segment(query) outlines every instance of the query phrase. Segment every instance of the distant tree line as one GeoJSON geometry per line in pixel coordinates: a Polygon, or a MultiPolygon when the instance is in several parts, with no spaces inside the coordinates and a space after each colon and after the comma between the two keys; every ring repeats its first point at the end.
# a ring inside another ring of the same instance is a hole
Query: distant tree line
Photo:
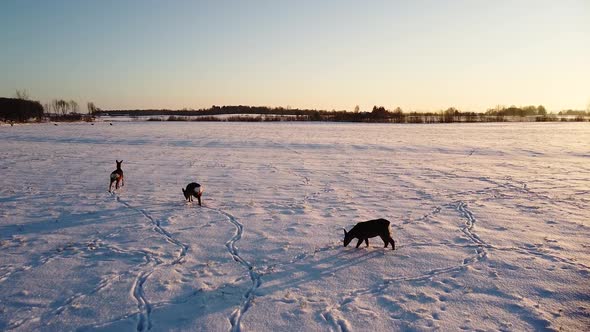
{"type": "Polygon", "coordinates": [[[32,101],[24,99],[10,98],[4,98],[0,97],[0,120],[7,122],[24,122],[32,120],[40,120],[43,118],[44,112],[43,106],[37,101],[32,101]]]}
{"type": "Polygon", "coordinates": [[[370,112],[361,111],[357,105],[352,112],[347,111],[302,109],[297,109],[278,107],[274,108],[262,106],[213,106],[211,108],[195,110],[191,109],[176,110],[162,109],[130,110],[98,110],[93,113],[98,116],[108,115],[113,116],[151,116],[150,121],[164,121],[156,116],[168,116],[167,121],[315,121],[350,122],[387,123],[444,123],[467,122],[493,122],[516,121],[558,121],[562,120],[581,121],[586,121],[589,114],[583,111],[575,111],[578,117],[571,119],[557,116],[553,114],[548,114],[544,106],[525,106],[521,107],[513,106],[508,107],[498,106],[483,113],[469,112],[462,112],[453,107],[437,112],[405,112],[399,107],[389,110],[382,106],[374,106],[370,112]],[[218,115],[234,115],[229,117],[219,118],[218,115]]]}
{"type": "Polygon", "coordinates": [[[98,116],[106,115],[115,116],[153,116],[164,115],[187,116],[208,116],[234,114],[258,114],[263,115],[267,114],[272,115],[306,115],[319,111],[306,109],[295,109],[279,107],[274,108],[263,106],[245,106],[241,105],[235,106],[215,106],[215,105],[210,108],[197,110],[191,109],[174,110],[164,109],[151,109],[119,110],[100,110],[95,114],[98,116]]]}
{"type": "Polygon", "coordinates": [[[581,115],[583,116],[590,115],[590,111],[586,112],[586,111],[577,110],[573,110],[569,109],[571,110],[567,110],[561,111],[557,114],[560,115],[575,115],[573,116],[581,115]]]}
{"type": "Polygon", "coordinates": [[[87,103],[87,107],[88,113],[84,114],[80,113],[80,108],[77,102],[73,100],[54,99],[53,101],[44,105],[44,107],[46,114],[46,118],[51,121],[65,121],[67,122],[84,121],[90,122],[94,120],[95,113],[97,109],[95,105],[91,102],[87,103]]]}
{"type": "Polygon", "coordinates": [[[569,118],[570,120],[577,121],[583,121],[587,118],[590,117],[590,105],[588,106],[589,110],[588,111],[574,110],[567,110],[561,111],[557,114],[562,117],[560,118],[562,119],[569,118]]]}
{"type": "Polygon", "coordinates": [[[166,109],[122,110],[102,110],[91,102],[87,103],[87,114],[81,114],[79,104],[73,100],[56,99],[43,105],[36,101],[29,100],[28,93],[24,90],[17,90],[14,98],[0,98],[0,120],[12,122],[41,121],[45,120],[54,121],[93,121],[96,116],[147,116],[152,121],[163,121],[158,116],[168,116],[167,121],[323,121],[346,122],[389,123],[435,123],[478,122],[531,121],[588,121],[590,117],[590,105],[589,111],[565,110],[556,115],[548,113],[544,106],[498,106],[488,109],[485,113],[463,112],[453,107],[436,112],[404,112],[400,107],[390,110],[382,106],[373,106],[372,111],[361,111],[358,104],[353,111],[337,110],[294,109],[289,107],[246,106],[242,105],[232,106],[214,106],[204,109],[192,109],[172,110],[166,109]]]}
{"type": "Polygon", "coordinates": [[[56,99],[49,103],[42,104],[38,101],[29,100],[29,96],[26,90],[17,90],[15,94],[15,98],[4,98],[0,97],[0,121],[9,122],[17,122],[40,121],[46,120],[53,121],[93,121],[95,112],[100,111],[91,101],[87,105],[88,113],[84,114],[80,113],[80,108],[77,102],[73,100],[56,99]]]}
{"type": "Polygon", "coordinates": [[[498,116],[516,116],[520,117],[533,116],[544,116],[548,114],[544,106],[540,105],[538,106],[534,106],[529,106],[520,107],[512,106],[508,107],[498,106],[493,109],[488,109],[486,112],[487,115],[498,116]]]}

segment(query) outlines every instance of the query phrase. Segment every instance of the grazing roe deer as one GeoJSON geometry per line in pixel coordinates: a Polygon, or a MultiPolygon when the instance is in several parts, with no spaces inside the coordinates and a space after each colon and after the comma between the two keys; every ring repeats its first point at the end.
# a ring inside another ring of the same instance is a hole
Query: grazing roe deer
{"type": "Polygon", "coordinates": [[[390,242],[392,245],[392,249],[395,250],[395,243],[390,234],[389,226],[390,222],[388,220],[380,218],[380,219],[371,220],[364,222],[359,222],[348,232],[344,228],[344,245],[345,247],[351,242],[354,237],[359,239],[356,247],[357,249],[364,240],[368,248],[369,245],[368,238],[379,236],[385,244],[386,248],[390,242]]]}
{"type": "Polygon", "coordinates": [[[199,206],[201,206],[201,198],[203,191],[203,189],[201,185],[197,183],[193,182],[194,183],[189,183],[186,187],[186,189],[182,189],[185,199],[191,202],[193,201],[192,196],[196,197],[198,200],[199,206]]]}
{"type": "Polygon", "coordinates": [[[124,186],[124,176],[122,168],[121,170],[121,165],[123,161],[123,160],[120,161],[116,160],[117,168],[117,169],[110,174],[110,179],[109,192],[111,192],[111,189],[114,182],[115,182],[115,189],[119,189],[119,185],[121,182],[121,186],[124,186]]]}

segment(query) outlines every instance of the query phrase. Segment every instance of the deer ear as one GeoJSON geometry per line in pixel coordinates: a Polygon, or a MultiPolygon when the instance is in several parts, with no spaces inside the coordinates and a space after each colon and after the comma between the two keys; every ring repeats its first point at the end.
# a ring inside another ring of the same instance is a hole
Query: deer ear
{"type": "Polygon", "coordinates": [[[345,237],[347,234],[347,233],[346,229],[342,228],[344,232],[345,237]]]}
{"type": "Polygon", "coordinates": [[[122,163],[124,161],[122,160],[119,162],[122,163]]]}

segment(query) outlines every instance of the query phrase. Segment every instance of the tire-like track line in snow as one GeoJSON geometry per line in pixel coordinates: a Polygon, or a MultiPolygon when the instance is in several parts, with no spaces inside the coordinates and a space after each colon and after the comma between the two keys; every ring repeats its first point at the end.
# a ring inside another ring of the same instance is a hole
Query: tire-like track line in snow
{"type": "Polygon", "coordinates": [[[178,257],[170,265],[180,264],[182,263],[187,252],[189,248],[189,246],[176,239],[167,231],[162,227],[160,221],[156,219],[143,209],[135,207],[123,200],[117,195],[115,195],[116,200],[123,205],[142,214],[145,218],[151,221],[154,226],[154,230],[165,237],[167,241],[181,248],[178,257]]]}
{"type": "Polygon", "coordinates": [[[151,305],[145,296],[143,286],[147,279],[154,270],[153,270],[149,272],[144,271],[140,272],[135,280],[132,288],[133,292],[133,296],[136,300],[138,304],[139,316],[139,321],[137,325],[137,331],[141,332],[152,329],[151,315],[152,307],[151,305]]]}
{"type": "Polygon", "coordinates": [[[241,239],[243,232],[243,226],[236,217],[218,208],[202,207],[216,212],[226,217],[235,227],[235,233],[225,244],[226,247],[229,253],[235,261],[239,263],[247,269],[252,284],[248,290],[242,295],[242,302],[239,308],[235,309],[232,313],[229,319],[231,326],[231,332],[237,332],[241,331],[241,320],[246,311],[249,309],[254,296],[255,291],[261,286],[261,274],[255,271],[254,266],[240,255],[236,243],[241,239]]]}
{"type": "MultiPolygon", "coordinates": [[[[149,277],[161,264],[152,265],[149,271],[143,270],[139,272],[133,284],[131,292],[137,303],[138,311],[139,309],[138,316],[137,331],[140,332],[151,330],[152,326],[151,318],[152,306],[145,296],[144,289],[144,285],[149,277]]],[[[185,257],[189,249],[189,246],[176,239],[167,231],[162,227],[159,220],[151,216],[148,212],[143,209],[135,207],[123,200],[114,192],[114,196],[117,202],[128,208],[136,211],[140,213],[154,225],[154,230],[165,237],[168,242],[180,247],[180,251],[177,258],[172,261],[168,265],[172,266],[178,264],[182,264],[185,257]]]]}

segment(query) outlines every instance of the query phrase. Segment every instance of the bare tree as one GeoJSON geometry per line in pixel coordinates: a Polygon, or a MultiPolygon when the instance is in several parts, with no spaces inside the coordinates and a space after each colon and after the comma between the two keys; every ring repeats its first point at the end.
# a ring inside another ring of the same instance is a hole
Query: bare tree
{"type": "Polygon", "coordinates": [[[51,104],[52,108],[55,114],[59,114],[60,112],[60,105],[59,100],[55,99],[51,102],[51,104]]]}
{"type": "Polygon", "coordinates": [[[92,115],[94,115],[97,110],[97,108],[94,104],[93,102],[88,102],[87,105],[88,113],[92,115]]]}
{"type": "Polygon", "coordinates": [[[397,123],[401,123],[404,122],[404,117],[402,109],[400,107],[396,107],[392,112],[392,114],[393,122],[397,123]]]}
{"type": "Polygon", "coordinates": [[[47,103],[43,104],[43,106],[44,112],[48,114],[51,113],[51,107],[52,109],[51,103],[47,103]]]}
{"type": "Polygon", "coordinates": [[[62,115],[66,115],[68,112],[70,108],[70,104],[64,100],[60,100],[62,99],[58,100],[53,100],[52,104],[53,110],[54,110],[56,114],[62,115]]]}
{"type": "Polygon", "coordinates": [[[29,100],[29,95],[26,89],[20,90],[17,89],[15,95],[16,98],[18,99],[25,100],[29,100]]]}
{"type": "Polygon", "coordinates": [[[79,111],[79,106],[77,102],[73,100],[71,100],[67,103],[69,104],[70,112],[71,113],[78,113],[79,111]]]}

